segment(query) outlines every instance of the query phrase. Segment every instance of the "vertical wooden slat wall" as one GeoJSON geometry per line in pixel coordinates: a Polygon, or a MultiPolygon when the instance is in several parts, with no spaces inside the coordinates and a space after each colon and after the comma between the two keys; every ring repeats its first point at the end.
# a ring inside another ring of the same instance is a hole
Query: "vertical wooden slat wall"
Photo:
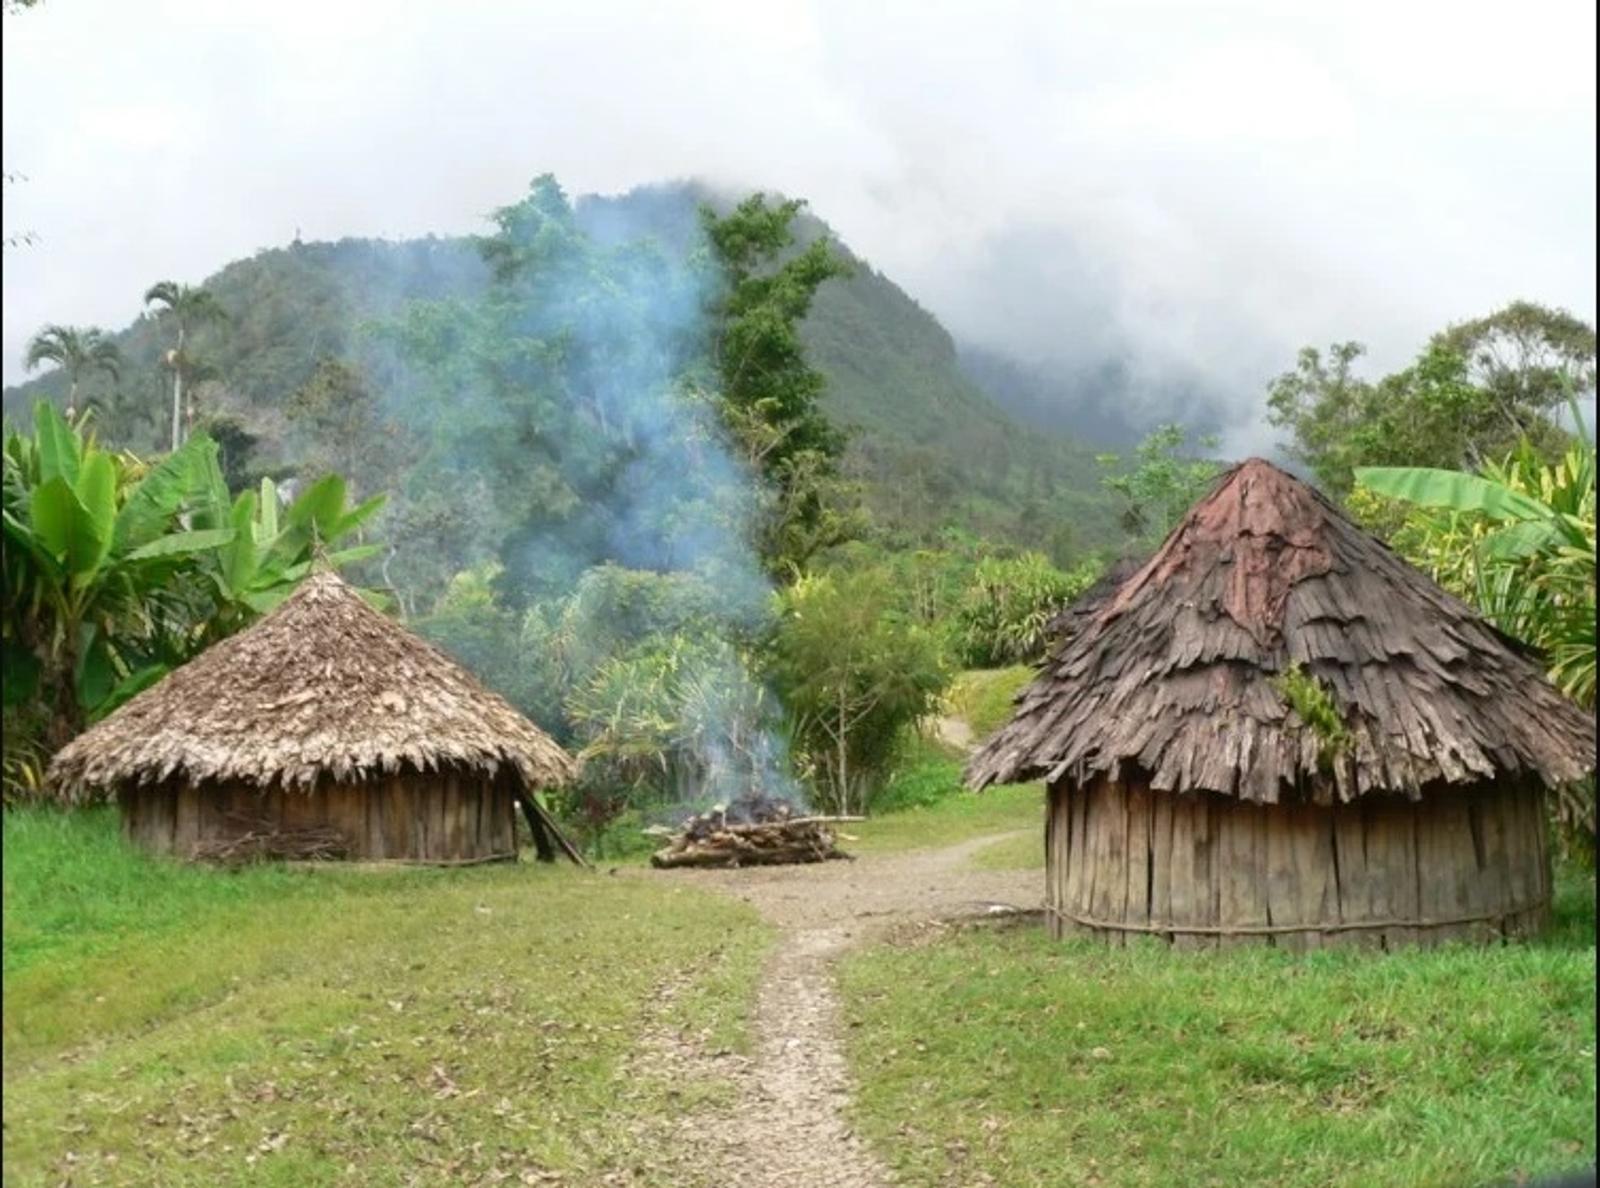
{"type": "Polygon", "coordinates": [[[515,773],[492,775],[449,771],[429,773],[405,772],[361,782],[322,784],[310,792],[234,784],[196,786],[174,782],[125,788],[118,795],[126,837],[150,851],[189,859],[199,843],[230,841],[260,827],[338,829],[345,837],[353,860],[457,861],[515,857],[515,773]]]}
{"type": "Polygon", "coordinates": [[[1333,807],[1303,803],[1262,805],[1209,795],[1176,796],[1103,780],[1080,789],[1059,781],[1048,795],[1046,907],[1052,936],[1094,935],[1120,945],[1130,936],[1153,935],[1184,949],[1266,944],[1300,951],[1327,946],[1381,947],[1527,936],[1547,918],[1551,883],[1541,787],[1510,782],[1426,797],[1420,802],[1381,796],[1333,807]]]}

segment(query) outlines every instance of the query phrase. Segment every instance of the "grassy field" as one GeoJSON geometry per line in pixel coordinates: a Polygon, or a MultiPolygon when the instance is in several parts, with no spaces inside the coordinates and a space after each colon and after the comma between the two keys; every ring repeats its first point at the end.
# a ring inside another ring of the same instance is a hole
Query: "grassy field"
{"type": "MultiPolygon", "coordinates": [[[[771,934],[742,903],[637,877],[526,865],[450,871],[252,868],[230,873],[152,860],[123,846],[110,813],[9,812],[4,819],[4,1183],[246,1185],[673,1182],[660,1156],[682,1111],[730,1092],[715,1081],[669,1080],[631,1058],[655,1027],[696,1029],[715,1047],[745,1048],[755,980],[771,934]]],[[[962,930],[933,945],[869,948],[840,970],[850,1058],[860,1086],[855,1121],[907,1183],[1086,1184],[1478,1184],[1576,1165],[1595,1156],[1595,879],[1563,873],[1556,930],[1536,945],[1389,955],[1173,954],[1153,944],[1119,950],[1050,941],[1038,928],[962,930]]],[[[975,854],[981,867],[1039,867],[1041,794],[1037,785],[960,794],[956,758],[928,746],[904,769],[932,802],[849,827],[861,854],[947,845],[985,834],[1022,831],[975,854]]]]}
{"type": "Polygon", "coordinates": [[[850,958],[842,974],[860,1125],[910,1183],[1065,1184],[1481,1185],[1581,1165],[1595,1157],[1595,928],[1593,876],[1562,876],[1557,928],[1540,943],[1485,950],[1457,948],[1388,956],[1325,953],[1299,959],[1265,949],[1178,955],[1154,943],[1123,949],[1051,941],[1039,928],[966,931],[931,947],[877,948],[850,958]]]}
{"type": "Polygon", "coordinates": [[[1033,678],[1036,669],[1025,664],[1000,669],[964,671],[956,677],[947,695],[947,700],[954,714],[966,720],[979,743],[1009,719],[1013,710],[1013,699],[1033,678]]]}
{"type": "Polygon", "coordinates": [[[1038,784],[993,789],[977,794],[959,791],[931,806],[911,809],[839,827],[855,838],[841,843],[847,850],[862,854],[951,845],[979,835],[1016,830],[1042,830],[1043,792],[1038,784]]]}
{"type": "Polygon", "coordinates": [[[716,1045],[741,1046],[766,931],[747,908],[724,898],[564,867],[502,866],[450,871],[293,871],[268,866],[227,874],[145,859],[123,847],[110,815],[10,812],[5,817],[4,980],[4,1183],[15,1184],[283,1185],[595,1181],[612,1172],[641,1183],[670,1182],[651,1168],[651,1151],[677,1108],[720,1087],[639,1076],[626,1062],[643,1029],[653,1023],[702,1029],[716,1045]],[[657,1012],[646,1008],[655,987],[670,980],[688,984],[657,1012]]]}
{"type": "Polygon", "coordinates": [[[971,859],[972,865],[980,869],[1001,870],[1043,870],[1045,862],[1042,828],[1018,836],[999,841],[978,851],[971,859]]]}
{"type": "Polygon", "coordinates": [[[945,760],[943,778],[950,784],[946,793],[934,803],[876,816],[864,822],[847,824],[839,827],[847,836],[840,844],[852,853],[867,854],[951,845],[979,835],[1017,830],[1039,831],[1042,827],[1043,793],[1039,785],[994,788],[977,795],[959,788],[959,763],[945,760]]]}
{"type": "Polygon", "coordinates": [[[930,737],[917,737],[911,742],[893,777],[875,799],[870,820],[840,827],[849,837],[841,843],[849,851],[863,854],[950,845],[984,834],[1042,829],[1043,793],[1039,785],[992,788],[980,794],[969,793],[962,785],[963,754],[930,737]]]}

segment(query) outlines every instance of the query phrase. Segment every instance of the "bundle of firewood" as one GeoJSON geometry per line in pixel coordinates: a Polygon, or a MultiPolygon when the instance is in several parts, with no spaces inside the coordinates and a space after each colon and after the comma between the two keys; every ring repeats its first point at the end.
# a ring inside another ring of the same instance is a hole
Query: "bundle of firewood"
{"type": "Polygon", "coordinates": [[[250,830],[230,839],[197,843],[192,852],[193,859],[224,865],[235,865],[270,859],[309,861],[341,859],[348,854],[348,842],[342,831],[329,827],[308,827],[293,829],[263,828],[250,830]]]}
{"type": "Polygon", "coordinates": [[[669,844],[652,855],[652,864],[659,868],[682,867],[732,867],[756,865],[806,863],[851,857],[837,847],[835,834],[829,823],[856,818],[818,817],[792,817],[738,824],[728,822],[724,816],[713,824],[705,821],[706,813],[686,821],[669,844]]]}

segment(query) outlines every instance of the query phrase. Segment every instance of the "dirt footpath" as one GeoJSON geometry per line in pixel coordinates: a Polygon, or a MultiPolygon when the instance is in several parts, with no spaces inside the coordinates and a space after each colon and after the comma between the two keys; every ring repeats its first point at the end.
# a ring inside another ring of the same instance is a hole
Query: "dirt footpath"
{"type": "Polygon", "coordinates": [[[640,876],[711,887],[750,903],[782,931],[759,988],[752,1059],[707,1052],[691,1037],[655,1031],[642,1061],[655,1072],[726,1079],[736,1088],[737,1102],[731,1111],[686,1115],[673,1126],[671,1161],[677,1181],[686,1184],[794,1185],[847,1188],[890,1184],[888,1172],[847,1125],[845,1111],[852,1089],[843,1053],[833,964],[844,951],[890,930],[938,921],[1037,909],[1043,893],[1039,871],[984,871],[971,868],[970,859],[979,849],[1017,835],[1003,832],[945,848],[816,864],[721,871],[651,871],[640,876]]]}

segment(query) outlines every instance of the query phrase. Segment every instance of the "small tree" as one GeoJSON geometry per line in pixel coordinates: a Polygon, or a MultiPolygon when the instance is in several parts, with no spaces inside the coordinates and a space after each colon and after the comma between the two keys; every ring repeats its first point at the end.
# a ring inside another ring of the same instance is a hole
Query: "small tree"
{"type": "Polygon", "coordinates": [[[813,772],[820,802],[840,813],[869,808],[871,791],[885,773],[905,728],[931,712],[948,681],[936,636],[895,611],[888,594],[872,572],[852,575],[803,577],[779,596],[781,618],[775,641],[775,669],[786,703],[796,722],[795,736],[813,772]]]}
{"type": "MultiPolygon", "coordinates": [[[[1135,448],[1134,465],[1123,473],[1109,475],[1102,479],[1104,486],[1124,499],[1123,524],[1128,534],[1146,544],[1155,544],[1174,528],[1186,510],[1207,491],[1222,469],[1220,462],[1193,455],[1186,429],[1176,424],[1164,424],[1152,432],[1135,448]]],[[[1215,450],[1219,443],[1213,435],[1199,438],[1194,445],[1203,450],[1215,450]]],[[[1107,468],[1119,466],[1123,460],[1109,453],[1097,459],[1107,468]]]]}

